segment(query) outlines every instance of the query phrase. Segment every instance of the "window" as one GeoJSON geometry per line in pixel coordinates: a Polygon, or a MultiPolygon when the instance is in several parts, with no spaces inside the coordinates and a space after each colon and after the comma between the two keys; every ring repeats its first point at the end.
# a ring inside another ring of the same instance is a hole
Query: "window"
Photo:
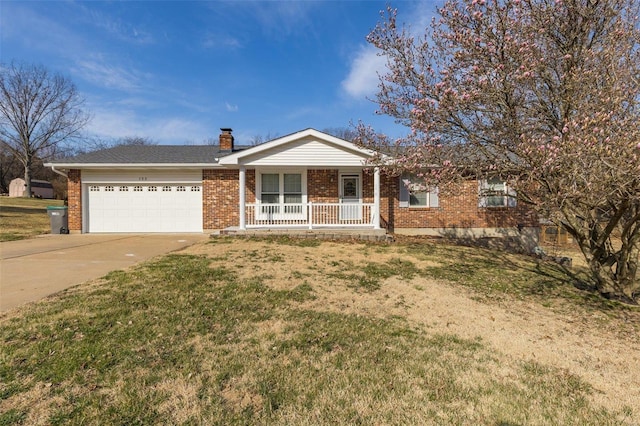
{"type": "Polygon", "coordinates": [[[284,174],[283,180],[284,184],[284,192],[283,190],[285,209],[285,213],[302,213],[302,178],[301,174],[284,174]],[[299,204],[293,206],[290,204],[299,204]]]}
{"type": "Polygon", "coordinates": [[[142,192],[143,190],[142,186],[134,186],[133,191],[136,192],[142,192]]]}
{"type": "Polygon", "coordinates": [[[96,191],[100,191],[100,187],[98,186],[90,186],[89,189],[89,191],[93,191],[92,192],[96,191]]]}
{"type": "Polygon", "coordinates": [[[172,186],[163,186],[162,189],[163,192],[170,192],[172,188],[170,187],[172,186]]]}
{"type": "Polygon", "coordinates": [[[109,185],[105,187],[105,191],[109,192],[113,192],[114,191],[114,187],[113,186],[109,186],[109,185]]]}
{"type": "Polygon", "coordinates": [[[177,186],[176,191],[179,192],[185,192],[186,190],[185,186],[177,186]]]}
{"type": "Polygon", "coordinates": [[[192,192],[198,192],[200,191],[200,187],[198,186],[192,186],[191,189],[192,192]]]}
{"type": "Polygon", "coordinates": [[[480,181],[479,207],[493,208],[502,207],[516,207],[516,195],[514,190],[508,186],[505,180],[499,177],[491,177],[491,178],[480,181]]]}
{"type": "Polygon", "coordinates": [[[421,178],[411,175],[406,175],[401,177],[400,182],[400,207],[423,208],[435,208],[439,207],[439,191],[437,187],[433,188],[428,188],[421,178]]]}
{"type": "Polygon", "coordinates": [[[157,187],[155,186],[149,186],[148,189],[149,192],[157,192],[157,187]]]}
{"type": "Polygon", "coordinates": [[[262,214],[274,215],[281,214],[287,215],[294,214],[303,214],[304,190],[305,183],[303,173],[260,173],[258,176],[259,180],[260,198],[261,208],[259,209],[262,214]]]}
{"type": "Polygon", "coordinates": [[[128,186],[120,186],[119,189],[120,192],[127,192],[129,190],[128,186]]]}

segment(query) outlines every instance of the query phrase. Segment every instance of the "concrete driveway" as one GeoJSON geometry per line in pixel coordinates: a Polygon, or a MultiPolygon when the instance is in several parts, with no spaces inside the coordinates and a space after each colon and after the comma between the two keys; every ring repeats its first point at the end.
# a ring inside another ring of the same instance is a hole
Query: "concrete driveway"
{"type": "Polygon", "coordinates": [[[125,268],[150,258],[186,247],[208,238],[207,234],[73,234],[69,235],[47,235],[28,240],[0,242],[0,312],[4,312],[26,303],[37,300],[70,287],[105,275],[111,271],[125,268]]]}

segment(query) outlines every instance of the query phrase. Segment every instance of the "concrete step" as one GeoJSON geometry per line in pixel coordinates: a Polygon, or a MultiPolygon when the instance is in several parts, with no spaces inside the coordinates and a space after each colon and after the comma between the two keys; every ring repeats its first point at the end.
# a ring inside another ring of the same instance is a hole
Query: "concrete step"
{"type": "MultiPolygon", "coordinates": [[[[355,240],[385,242],[391,242],[395,240],[392,235],[386,233],[384,229],[377,230],[371,229],[354,229],[334,228],[312,229],[314,230],[304,229],[252,229],[242,230],[235,228],[228,228],[220,231],[218,235],[241,236],[249,237],[252,236],[287,236],[292,238],[311,239],[336,240],[355,240]]],[[[212,234],[212,237],[217,236],[212,234]]]]}

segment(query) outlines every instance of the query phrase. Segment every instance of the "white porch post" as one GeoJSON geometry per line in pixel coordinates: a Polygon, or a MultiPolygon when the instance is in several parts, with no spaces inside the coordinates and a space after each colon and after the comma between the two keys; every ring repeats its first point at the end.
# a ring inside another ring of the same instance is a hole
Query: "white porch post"
{"type": "Polygon", "coordinates": [[[239,170],[239,230],[246,230],[246,199],[245,195],[246,179],[246,167],[242,165],[239,170]]]}
{"type": "Polygon", "coordinates": [[[380,170],[377,166],[374,170],[374,205],[372,218],[374,227],[374,229],[380,229],[380,174],[380,170]]]}

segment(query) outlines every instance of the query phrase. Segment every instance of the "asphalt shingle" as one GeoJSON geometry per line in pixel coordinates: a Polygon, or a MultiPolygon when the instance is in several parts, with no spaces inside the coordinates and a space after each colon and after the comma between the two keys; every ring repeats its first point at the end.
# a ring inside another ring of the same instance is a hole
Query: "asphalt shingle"
{"type": "Polygon", "coordinates": [[[200,145],[187,146],[183,145],[123,145],[88,153],[69,158],[59,159],[51,163],[98,164],[189,164],[189,163],[196,164],[207,163],[216,164],[219,157],[230,154],[227,152],[220,152],[218,146],[200,145]]]}

